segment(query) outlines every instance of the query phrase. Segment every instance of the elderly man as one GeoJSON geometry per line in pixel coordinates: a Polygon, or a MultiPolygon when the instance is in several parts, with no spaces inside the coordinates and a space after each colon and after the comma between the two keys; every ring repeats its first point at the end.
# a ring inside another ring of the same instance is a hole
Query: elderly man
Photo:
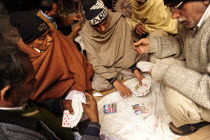
{"type": "MultiPolygon", "coordinates": [[[[40,11],[36,14],[41,18],[50,26],[51,30],[54,30],[62,28],[64,26],[70,26],[75,22],[76,22],[81,19],[81,15],[77,14],[70,16],[65,17],[58,14],[60,14],[60,10],[58,0],[42,0],[40,6],[40,11]]],[[[78,33],[81,29],[80,25],[77,25],[73,30],[68,36],[70,39],[74,40],[78,33]]]]}
{"type": "Polygon", "coordinates": [[[86,19],[88,20],[84,26],[81,34],[84,40],[85,49],[86,49],[89,62],[91,63],[95,72],[93,79],[92,85],[93,89],[95,89],[99,91],[103,91],[115,87],[121,94],[121,96],[128,96],[132,94],[130,90],[124,85],[119,80],[132,78],[135,76],[140,82],[143,77],[140,73],[138,69],[136,69],[135,64],[139,59],[136,54],[132,47],[132,42],[130,29],[121,13],[117,13],[107,12],[107,8],[106,8],[101,0],[88,0],[83,3],[83,5],[85,12],[86,19]]]}
{"type": "Polygon", "coordinates": [[[176,19],[172,19],[171,17],[171,13],[170,9],[166,8],[166,6],[164,6],[163,0],[131,0],[132,10],[132,20],[127,20],[130,22],[128,22],[132,29],[135,34],[142,38],[144,36],[149,34],[150,36],[153,35],[165,36],[177,34],[178,33],[177,31],[178,23],[176,19]]]}
{"type": "Polygon", "coordinates": [[[200,127],[204,126],[210,122],[210,76],[209,78],[210,70],[210,46],[209,42],[210,32],[210,11],[209,0],[190,0],[192,1],[184,0],[164,0],[165,4],[171,9],[172,13],[172,18],[177,18],[180,23],[184,26],[176,37],[171,38],[161,37],[153,37],[142,39],[138,42],[134,44],[134,48],[137,52],[139,54],[147,53],[154,54],[156,58],[163,58],[171,56],[180,60],[186,60],[186,65],[185,67],[175,64],[171,64],[167,65],[162,63],[158,63],[154,65],[151,71],[152,77],[156,80],[162,82],[166,85],[165,92],[165,104],[166,108],[172,119],[172,123],[170,123],[170,127],[173,132],[180,135],[186,135],[194,132],[200,128],[200,127]]]}
{"type": "MultiPolygon", "coordinates": [[[[14,139],[42,140],[56,140],[60,139],[65,140],[72,140],[74,139],[73,135],[69,129],[63,128],[61,126],[61,120],[57,118],[52,114],[46,110],[39,107],[31,101],[28,101],[31,94],[34,88],[35,78],[35,73],[31,62],[30,61],[29,56],[18,50],[16,45],[8,43],[0,42],[0,70],[1,74],[0,79],[0,92],[1,96],[0,101],[0,135],[1,139],[13,140],[14,139]]],[[[84,134],[82,138],[84,140],[99,140],[100,125],[98,123],[98,118],[97,105],[94,97],[86,93],[86,96],[90,99],[87,105],[83,105],[85,111],[87,115],[91,121],[84,134]]]]}

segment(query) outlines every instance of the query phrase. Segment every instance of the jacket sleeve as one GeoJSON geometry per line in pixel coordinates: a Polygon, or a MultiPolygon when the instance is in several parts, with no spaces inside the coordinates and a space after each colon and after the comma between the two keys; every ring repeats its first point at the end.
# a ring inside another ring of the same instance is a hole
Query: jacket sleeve
{"type": "Polygon", "coordinates": [[[100,124],[99,123],[91,122],[90,122],[84,134],[81,139],[82,140],[100,140],[99,136],[100,130],[100,124]]]}
{"type": "Polygon", "coordinates": [[[72,25],[74,23],[73,18],[73,16],[69,16],[65,17],[63,16],[59,16],[57,20],[56,20],[58,24],[59,27],[68,26],[72,25]]]}
{"type": "Polygon", "coordinates": [[[180,37],[180,36],[177,35],[176,37],[150,37],[149,53],[154,53],[155,57],[158,58],[163,58],[172,56],[173,57],[182,60],[184,59],[183,52],[183,43],[180,37]]]}
{"type": "Polygon", "coordinates": [[[197,72],[175,64],[171,65],[168,65],[160,63],[155,65],[154,64],[152,71],[152,77],[157,81],[164,81],[164,82],[166,85],[171,87],[178,91],[187,97],[205,108],[210,109],[210,62],[208,65],[207,69],[207,73],[203,74],[197,72]]]}

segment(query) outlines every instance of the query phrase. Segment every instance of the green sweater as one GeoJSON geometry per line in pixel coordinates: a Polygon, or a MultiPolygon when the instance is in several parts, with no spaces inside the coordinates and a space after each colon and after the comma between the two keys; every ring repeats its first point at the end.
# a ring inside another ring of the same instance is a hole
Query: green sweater
{"type": "Polygon", "coordinates": [[[152,74],[153,78],[159,81],[163,81],[166,85],[171,87],[178,91],[196,103],[204,107],[205,108],[210,109],[210,61],[210,19],[207,19],[203,24],[198,31],[194,33],[190,29],[182,28],[178,36],[173,38],[157,37],[150,37],[150,45],[149,52],[154,54],[157,58],[162,58],[172,56],[180,60],[186,60],[186,68],[179,66],[175,64],[170,65],[166,65],[161,63],[157,64],[153,67],[152,74]]]}
{"type": "Polygon", "coordinates": [[[64,128],[62,127],[62,123],[61,119],[60,119],[55,116],[50,112],[45,109],[39,107],[34,104],[33,102],[29,101],[28,104],[28,108],[27,106],[24,110],[16,111],[12,111],[18,113],[25,117],[31,117],[35,118],[45,124],[51,131],[52,132],[54,132],[57,137],[63,140],[74,140],[74,137],[72,133],[70,128],[64,128]]]}

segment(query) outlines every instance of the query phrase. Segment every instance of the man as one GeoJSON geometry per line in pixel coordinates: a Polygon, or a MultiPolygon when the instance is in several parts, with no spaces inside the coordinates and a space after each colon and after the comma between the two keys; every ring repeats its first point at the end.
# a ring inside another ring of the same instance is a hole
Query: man
{"type": "MultiPolygon", "coordinates": [[[[41,18],[50,26],[51,30],[56,30],[60,28],[60,27],[67,26],[71,26],[71,24],[72,24],[79,21],[81,19],[81,15],[79,14],[75,14],[71,16],[63,17],[65,16],[58,15],[60,14],[60,10],[58,0],[42,0],[40,6],[40,11],[36,14],[41,18]]],[[[80,25],[76,25],[72,32],[68,35],[69,38],[73,40],[75,39],[78,33],[81,29],[80,25]]]]}
{"type": "Polygon", "coordinates": [[[142,39],[138,42],[134,44],[134,48],[137,52],[139,54],[149,53],[155,55],[156,58],[164,58],[172,56],[177,59],[182,60],[186,60],[186,66],[180,66],[176,64],[169,64],[158,63],[154,65],[151,71],[152,77],[157,81],[163,82],[166,85],[164,98],[165,102],[165,106],[173,122],[169,124],[172,131],[176,134],[181,135],[187,135],[194,132],[203,126],[209,124],[210,120],[210,79],[209,75],[210,71],[210,63],[209,59],[210,53],[210,46],[209,42],[210,32],[210,8],[208,0],[201,0],[197,1],[191,0],[190,1],[186,0],[183,1],[179,0],[164,0],[165,4],[171,9],[172,13],[172,18],[176,19],[184,26],[176,37],[172,38],[160,37],[153,37],[142,39]]]}
{"type": "MultiPolygon", "coordinates": [[[[74,138],[70,130],[71,129],[61,128],[61,120],[57,118],[52,114],[46,110],[37,106],[37,105],[30,101],[28,102],[30,96],[34,88],[35,78],[34,80],[35,74],[32,63],[27,55],[22,52],[18,50],[16,45],[10,43],[6,43],[1,41],[0,44],[0,70],[1,74],[0,79],[0,92],[1,96],[0,101],[0,135],[1,139],[13,140],[16,139],[39,140],[56,140],[60,139],[65,140],[73,140],[74,138]]],[[[84,140],[99,140],[100,125],[98,123],[98,118],[97,105],[94,97],[86,93],[85,94],[91,100],[88,100],[86,105],[83,105],[85,111],[91,121],[82,138],[84,140]]]]}
{"type": "Polygon", "coordinates": [[[16,12],[11,15],[10,20],[11,25],[17,28],[21,38],[18,42],[19,49],[29,55],[29,57],[34,66],[36,76],[35,89],[30,97],[31,99],[43,104],[47,105],[52,112],[57,115],[64,112],[57,112],[64,107],[68,110],[68,100],[64,100],[67,95],[73,90],[76,90],[84,93],[86,91],[92,89],[91,84],[91,79],[93,74],[93,70],[90,64],[87,60],[84,55],[79,52],[73,42],[56,30],[50,30],[48,24],[36,15],[32,14],[28,12],[16,12]]]}
{"type": "Polygon", "coordinates": [[[107,8],[106,8],[101,0],[86,0],[83,4],[87,21],[82,30],[81,35],[84,41],[84,45],[87,52],[87,56],[89,61],[92,65],[95,72],[92,83],[92,87],[98,91],[102,91],[107,90],[114,87],[120,92],[121,96],[129,96],[132,94],[130,90],[125,85],[120,82],[123,78],[124,80],[129,79],[135,76],[140,82],[143,77],[139,71],[135,66],[135,64],[139,59],[136,54],[134,50],[131,48],[132,42],[130,29],[121,13],[117,13],[107,12],[107,8]]]}
{"type": "Polygon", "coordinates": [[[150,36],[153,35],[165,36],[177,34],[178,33],[177,30],[178,27],[177,20],[171,18],[171,11],[167,8],[164,5],[163,0],[131,0],[132,10],[132,20],[128,20],[128,22],[132,29],[135,34],[140,37],[145,37],[149,34],[150,36]]]}

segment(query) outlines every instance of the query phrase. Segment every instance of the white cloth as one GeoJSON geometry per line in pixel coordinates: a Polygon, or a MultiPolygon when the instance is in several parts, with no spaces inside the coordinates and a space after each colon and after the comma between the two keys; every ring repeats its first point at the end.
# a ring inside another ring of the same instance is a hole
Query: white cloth
{"type": "Polygon", "coordinates": [[[160,91],[160,84],[153,81],[152,82],[151,90],[146,96],[138,97],[134,95],[131,97],[126,99],[122,99],[119,94],[119,92],[115,92],[106,96],[98,102],[99,117],[100,121],[101,129],[101,134],[105,134],[107,136],[115,137],[124,140],[138,140],[136,139],[145,140],[173,140],[178,137],[171,132],[169,128],[168,124],[171,120],[164,107],[163,102],[163,97],[160,91]],[[132,106],[136,104],[145,104],[145,107],[148,107],[148,114],[143,114],[135,115],[132,106]],[[103,106],[111,103],[117,103],[117,112],[110,114],[104,114],[103,106]]]}

